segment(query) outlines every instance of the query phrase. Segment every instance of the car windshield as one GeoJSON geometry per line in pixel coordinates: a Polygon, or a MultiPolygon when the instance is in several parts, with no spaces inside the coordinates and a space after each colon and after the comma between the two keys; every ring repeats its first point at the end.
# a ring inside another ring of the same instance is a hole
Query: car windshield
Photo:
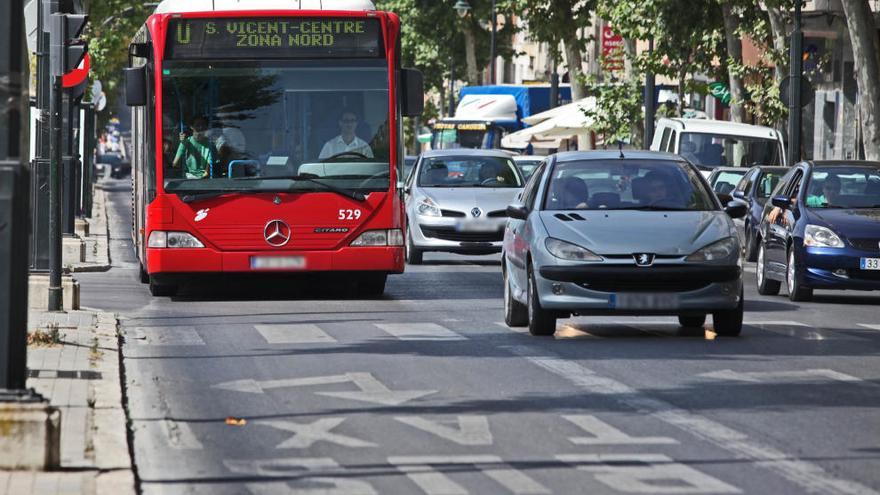
{"type": "Polygon", "coordinates": [[[515,163],[520,170],[525,180],[527,180],[542,162],[544,160],[539,158],[540,159],[514,159],[515,163]]]}
{"type": "Polygon", "coordinates": [[[816,166],[813,170],[807,192],[806,202],[808,207],[813,208],[880,208],[880,166],[838,166],[828,167],[816,166]]]}
{"type": "Polygon", "coordinates": [[[545,210],[570,210],[575,209],[598,210],[676,210],[702,211],[718,209],[711,194],[698,174],[684,162],[648,160],[616,159],[607,161],[595,160],[564,162],[557,164],[552,173],[544,206],[545,210]]]}
{"type": "Polygon", "coordinates": [[[241,192],[275,190],[322,191],[326,189],[312,182],[284,180],[296,176],[316,178],[342,188],[385,191],[389,186],[389,113],[387,64],[382,60],[336,61],[169,61],[163,64],[163,166],[166,191],[225,191],[241,192]]]}
{"type": "Polygon", "coordinates": [[[682,132],[678,154],[699,166],[712,168],[721,166],[742,167],[749,167],[755,165],[782,165],[779,153],[778,142],[774,139],[706,133],[682,132]]]}
{"type": "Polygon", "coordinates": [[[513,188],[522,186],[522,181],[512,160],[508,158],[495,156],[437,156],[423,159],[418,176],[418,185],[424,187],[443,187],[447,188],[472,187],[513,188]]]}
{"type": "Polygon", "coordinates": [[[779,182],[780,179],[784,176],[787,171],[767,171],[762,174],[756,190],[755,195],[757,198],[764,199],[769,198],[779,182]]]}
{"type": "Polygon", "coordinates": [[[741,171],[721,171],[714,177],[711,184],[714,191],[718,194],[730,194],[748,170],[745,169],[741,171]]]}

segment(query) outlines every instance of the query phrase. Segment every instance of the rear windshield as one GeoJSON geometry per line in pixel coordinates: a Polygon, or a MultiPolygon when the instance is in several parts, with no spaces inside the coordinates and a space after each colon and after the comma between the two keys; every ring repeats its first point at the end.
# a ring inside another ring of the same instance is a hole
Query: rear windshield
{"type": "Polygon", "coordinates": [[[811,208],[880,208],[880,166],[838,166],[828,167],[816,166],[810,178],[806,200],[807,206],[811,208]]]}
{"type": "Polygon", "coordinates": [[[716,210],[717,206],[712,195],[698,174],[684,162],[649,160],[636,160],[621,159],[606,161],[595,160],[563,162],[556,165],[550,179],[544,206],[544,210],[629,210],[697,211],[716,210]]]}
{"type": "Polygon", "coordinates": [[[721,171],[714,177],[711,184],[715,192],[719,194],[728,194],[732,192],[748,170],[749,169],[744,169],[741,171],[721,171]]]}
{"type": "Polygon", "coordinates": [[[522,181],[516,167],[510,158],[491,156],[440,156],[423,159],[418,176],[418,185],[424,187],[488,187],[497,188],[522,187],[522,181]]]}

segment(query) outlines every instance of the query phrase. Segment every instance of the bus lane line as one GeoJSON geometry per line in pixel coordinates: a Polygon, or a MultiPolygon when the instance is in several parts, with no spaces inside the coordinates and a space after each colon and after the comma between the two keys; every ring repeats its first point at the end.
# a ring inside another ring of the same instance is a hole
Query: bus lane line
{"type": "Polygon", "coordinates": [[[751,460],[755,465],[768,469],[809,492],[828,494],[867,495],[878,495],[878,491],[854,481],[834,477],[816,464],[801,460],[769,445],[750,438],[745,434],[699,414],[675,406],[662,400],[650,397],[636,389],[619,381],[598,374],[592,370],[537,347],[525,346],[502,346],[511,352],[550,372],[563,378],[586,392],[611,396],[620,403],[642,413],[650,415],[685,432],[707,441],[739,457],[751,460]]]}
{"type": "Polygon", "coordinates": [[[428,495],[466,495],[470,492],[443,473],[442,469],[452,466],[471,465],[477,471],[482,473],[504,487],[511,493],[519,495],[540,495],[552,493],[548,489],[532,478],[504,463],[499,457],[491,455],[456,455],[452,456],[396,456],[388,458],[388,462],[395,466],[428,495]]]}

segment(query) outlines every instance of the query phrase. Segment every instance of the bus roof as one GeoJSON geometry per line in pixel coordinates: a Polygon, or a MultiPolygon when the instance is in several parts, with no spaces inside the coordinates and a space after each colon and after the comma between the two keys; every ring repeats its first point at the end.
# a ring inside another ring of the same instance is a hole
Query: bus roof
{"type": "Polygon", "coordinates": [[[375,6],[371,0],[163,0],[156,8],[155,13],[176,13],[222,11],[298,10],[364,11],[370,11],[375,10],[375,6]]]}

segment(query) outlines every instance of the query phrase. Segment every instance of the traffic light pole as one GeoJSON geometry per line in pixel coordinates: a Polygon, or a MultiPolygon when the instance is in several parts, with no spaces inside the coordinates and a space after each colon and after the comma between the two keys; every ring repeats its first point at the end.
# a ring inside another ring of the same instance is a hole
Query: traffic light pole
{"type": "Polygon", "coordinates": [[[63,310],[62,299],[63,294],[61,283],[62,273],[61,269],[62,259],[61,213],[62,135],[62,76],[52,74],[50,90],[50,154],[49,195],[49,268],[48,311],[59,311],[63,310]]]}
{"type": "Polygon", "coordinates": [[[803,51],[802,47],[803,37],[801,19],[801,1],[797,0],[795,4],[794,21],[794,28],[791,35],[790,52],[790,86],[788,106],[789,114],[789,128],[788,163],[793,165],[801,160],[802,119],[801,92],[803,65],[803,51]]]}

